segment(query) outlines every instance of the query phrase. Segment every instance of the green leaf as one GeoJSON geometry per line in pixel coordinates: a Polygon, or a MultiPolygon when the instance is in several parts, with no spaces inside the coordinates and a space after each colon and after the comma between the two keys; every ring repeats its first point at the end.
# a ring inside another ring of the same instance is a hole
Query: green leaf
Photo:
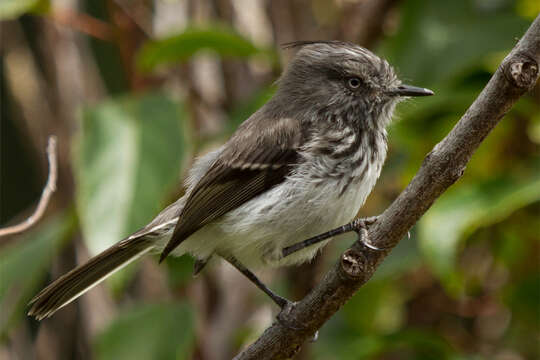
{"type": "Polygon", "coordinates": [[[48,0],[0,0],[0,20],[7,20],[14,19],[26,13],[31,12],[43,12],[48,9],[50,4],[48,0]]]}
{"type": "Polygon", "coordinates": [[[223,57],[235,57],[244,58],[259,54],[267,55],[274,59],[275,55],[272,51],[259,48],[248,40],[231,29],[227,27],[214,26],[212,27],[200,28],[192,27],[179,34],[164,39],[151,41],[145,44],[138,55],[138,64],[142,70],[150,70],[158,65],[182,62],[186,61],[199,51],[204,50],[211,51],[223,57]]]}
{"type": "Polygon", "coordinates": [[[46,276],[52,260],[61,247],[67,242],[75,227],[75,217],[72,213],[59,215],[36,227],[20,238],[13,244],[1,249],[0,254],[0,309],[0,337],[4,336],[9,328],[26,315],[25,309],[28,302],[36,293],[46,276]]]}
{"type": "Polygon", "coordinates": [[[125,313],[114,320],[103,333],[98,336],[95,347],[97,356],[99,360],[118,359],[144,360],[153,359],[171,360],[178,359],[189,359],[194,345],[194,310],[186,303],[178,304],[157,304],[138,306],[125,313]]]}
{"type": "Polygon", "coordinates": [[[460,242],[477,229],[501,221],[518,209],[540,200],[540,173],[536,172],[536,174],[521,178],[511,177],[504,177],[492,180],[487,183],[479,183],[457,188],[447,193],[439,199],[422,219],[419,224],[420,249],[434,272],[445,284],[450,291],[455,284],[451,283],[455,279],[454,266],[460,242]]]}
{"type": "Polygon", "coordinates": [[[185,147],[182,131],[182,122],[185,116],[181,105],[161,94],[148,94],[140,97],[125,97],[117,98],[83,110],[81,131],[75,139],[74,163],[76,183],[76,201],[84,238],[92,254],[96,254],[143,226],[149,221],[163,208],[166,197],[178,182],[182,157],[185,147]]]}

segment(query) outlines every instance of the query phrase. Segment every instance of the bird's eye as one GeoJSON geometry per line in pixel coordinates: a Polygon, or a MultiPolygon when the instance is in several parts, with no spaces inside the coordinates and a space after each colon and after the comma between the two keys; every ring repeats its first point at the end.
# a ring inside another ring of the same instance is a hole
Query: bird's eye
{"type": "Polygon", "coordinates": [[[359,88],[362,82],[361,81],[358,77],[352,77],[347,79],[347,85],[351,90],[355,90],[359,88]]]}

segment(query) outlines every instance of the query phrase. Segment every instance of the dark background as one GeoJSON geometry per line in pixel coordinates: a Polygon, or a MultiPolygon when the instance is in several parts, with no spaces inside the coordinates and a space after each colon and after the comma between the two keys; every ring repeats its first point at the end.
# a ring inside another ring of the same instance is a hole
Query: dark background
{"type": "MultiPolygon", "coordinates": [[[[152,255],[131,266],[41,323],[25,316],[26,303],[43,285],[140,227],[183,192],[181,181],[195,156],[219,146],[239,124],[273,94],[273,83],[292,54],[278,45],[293,40],[338,39],[358,43],[387,58],[406,82],[435,90],[436,96],[412,100],[399,106],[390,134],[390,153],[381,178],[360,215],[375,215],[385,209],[414,175],[426,153],[451,129],[540,10],[538,0],[419,1],[379,0],[267,0],[103,0],[69,1],[14,0],[0,2],[1,177],[0,222],[4,226],[22,221],[32,213],[47,177],[45,149],[50,133],[58,137],[59,173],[58,190],[40,222],[22,235],[0,238],[0,359],[227,359],[253,340],[273,321],[277,308],[236,271],[223,263],[212,264],[196,280],[191,277],[192,260],[186,256],[159,265],[152,255]]],[[[321,330],[318,342],[305,345],[298,359],[384,359],[519,360],[540,358],[540,93],[537,88],[521,99],[475,154],[462,179],[440,198],[367,283],[321,330]]],[[[275,290],[294,300],[304,296],[349,242],[331,243],[312,264],[259,273],[275,290]]]]}

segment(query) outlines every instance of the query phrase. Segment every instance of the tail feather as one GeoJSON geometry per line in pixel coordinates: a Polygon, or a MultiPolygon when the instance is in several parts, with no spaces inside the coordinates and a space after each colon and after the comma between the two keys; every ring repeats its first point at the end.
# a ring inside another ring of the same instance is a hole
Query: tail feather
{"type": "Polygon", "coordinates": [[[136,237],[131,237],[116,244],[89,260],[88,262],[76,268],[59,278],[44,289],[31,300],[29,305],[31,305],[28,315],[33,316],[39,320],[48,317],[61,308],[77,298],[115,272],[128,264],[150,250],[155,243],[144,236],[136,237]]]}

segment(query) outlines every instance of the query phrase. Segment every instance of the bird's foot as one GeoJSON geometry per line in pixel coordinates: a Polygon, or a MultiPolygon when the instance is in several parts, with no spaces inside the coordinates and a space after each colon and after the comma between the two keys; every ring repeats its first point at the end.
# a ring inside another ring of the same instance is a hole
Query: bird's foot
{"type": "Polygon", "coordinates": [[[387,248],[380,248],[375,246],[371,244],[369,237],[368,228],[372,225],[377,221],[377,216],[362,218],[355,219],[351,224],[352,230],[356,232],[358,236],[358,241],[365,247],[372,250],[377,251],[383,251],[387,248]]]}

